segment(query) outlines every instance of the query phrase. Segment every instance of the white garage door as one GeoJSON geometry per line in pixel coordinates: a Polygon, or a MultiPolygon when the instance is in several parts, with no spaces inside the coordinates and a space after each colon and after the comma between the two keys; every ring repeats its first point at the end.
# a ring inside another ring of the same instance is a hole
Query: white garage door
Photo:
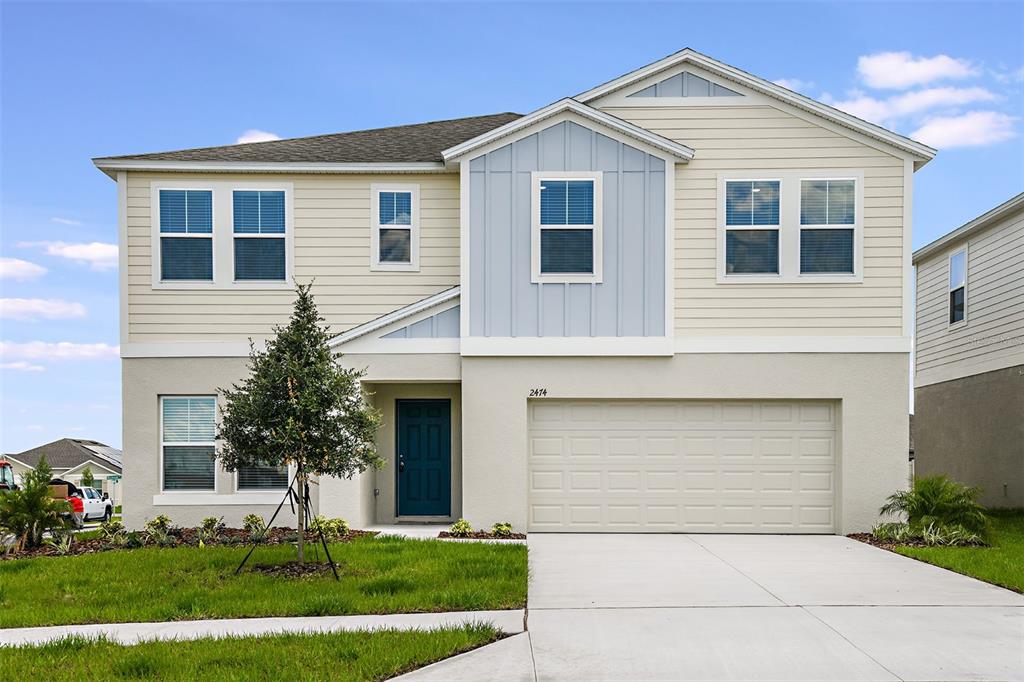
{"type": "Polygon", "coordinates": [[[836,468],[836,404],[822,401],[530,401],[529,406],[529,531],[805,533],[833,533],[835,528],[836,468]]]}

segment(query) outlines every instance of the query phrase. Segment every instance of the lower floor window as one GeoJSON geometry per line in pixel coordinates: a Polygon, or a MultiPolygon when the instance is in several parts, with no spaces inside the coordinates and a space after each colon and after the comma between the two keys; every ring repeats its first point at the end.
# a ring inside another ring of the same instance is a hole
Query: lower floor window
{"type": "Polygon", "coordinates": [[[167,491],[213,491],[215,487],[215,418],[216,398],[212,396],[193,397],[161,397],[161,440],[163,489],[167,491]]]}
{"type": "Polygon", "coordinates": [[[282,490],[288,487],[288,471],[287,466],[256,466],[252,467],[240,467],[237,472],[238,482],[237,486],[238,490],[282,490]]]}
{"type": "Polygon", "coordinates": [[[807,228],[800,231],[800,274],[852,274],[854,270],[854,230],[846,228],[841,229],[831,228],[807,228]]]}
{"type": "Polygon", "coordinates": [[[727,229],[726,234],[726,274],[779,274],[779,229],[727,229]]]}

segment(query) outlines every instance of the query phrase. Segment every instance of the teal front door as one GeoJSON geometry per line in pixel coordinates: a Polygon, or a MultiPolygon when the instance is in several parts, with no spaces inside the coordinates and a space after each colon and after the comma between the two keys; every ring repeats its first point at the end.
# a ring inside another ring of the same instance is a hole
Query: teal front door
{"type": "Polygon", "coordinates": [[[397,516],[449,516],[451,512],[451,408],[450,401],[446,399],[396,400],[397,422],[397,516]]]}

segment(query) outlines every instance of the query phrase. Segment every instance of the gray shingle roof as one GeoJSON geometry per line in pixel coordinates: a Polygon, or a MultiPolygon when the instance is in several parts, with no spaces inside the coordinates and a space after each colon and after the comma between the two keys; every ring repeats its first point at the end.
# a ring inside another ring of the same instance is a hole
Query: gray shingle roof
{"type": "Polygon", "coordinates": [[[48,463],[54,470],[59,471],[70,469],[90,460],[121,474],[121,451],[96,441],[81,439],[63,438],[10,456],[22,463],[33,467],[37,466],[41,458],[45,456],[48,463]]]}
{"type": "Polygon", "coordinates": [[[487,132],[519,118],[521,114],[506,112],[497,114],[384,128],[271,141],[102,158],[96,160],[132,160],[218,162],[296,162],[319,163],[386,163],[441,162],[443,150],[487,132]]]}

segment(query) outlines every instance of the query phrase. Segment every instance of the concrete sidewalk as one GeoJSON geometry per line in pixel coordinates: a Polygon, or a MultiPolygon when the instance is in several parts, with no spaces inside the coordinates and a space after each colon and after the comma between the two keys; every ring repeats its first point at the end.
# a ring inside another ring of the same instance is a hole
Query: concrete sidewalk
{"type": "Polygon", "coordinates": [[[188,640],[209,637],[236,637],[285,633],[307,633],[383,629],[429,629],[445,627],[458,627],[469,623],[490,622],[504,632],[511,634],[524,632],[524,610],[480,611],[376,615],[226,619],[146,623],[95,624],[44,627],[0,629],[0,646],[39,644],[73,635],[92,637],[103,636],[112,641],[129,644],[150,640],[188,640]]]}

